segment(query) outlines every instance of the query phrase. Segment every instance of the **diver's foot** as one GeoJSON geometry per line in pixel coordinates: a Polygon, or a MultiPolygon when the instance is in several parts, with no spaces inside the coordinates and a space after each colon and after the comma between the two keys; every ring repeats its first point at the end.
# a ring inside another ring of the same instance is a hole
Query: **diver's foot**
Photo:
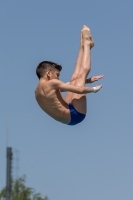
{"type": "Polygon", "coordinates": [[[81,30],[82,34],[82,41],[83,47],[85,45],[89,45],[90,46],[90,50],[94,45],[94,42],[91,35],[90,29],[85,25],[84,24],[82,31],[81,30]]]}

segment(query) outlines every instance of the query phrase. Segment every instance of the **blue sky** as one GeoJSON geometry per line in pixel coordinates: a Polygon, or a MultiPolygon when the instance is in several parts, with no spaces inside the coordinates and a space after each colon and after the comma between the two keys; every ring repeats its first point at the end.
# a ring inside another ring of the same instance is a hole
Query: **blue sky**
{"type": "MultiPolygon", "coordinates": [[[[63,1],[59,0],[53,1],[37,1],[33,0],[15,2],[17,1],[0,1],[0,92],[1,90],[0,119],[0,190],[5,186],[6,175],[6,128],[7,120],[9,130],[8,145],[20,152],[19,157],[19,176],[27,174],[27,185],[34,188],[43,195],[47,195],[52,200],[84,199],[99,200],[110,200],[115,199],[120,200],[133,199],[133,133],[133,105],[132,107],[133,97],[132,87],[133,61],[132,51],[133,43],[133,11],[132,13],[133,3],[131,0],[121,0],[111,1],[99,0],[89,1],[85,0],[79,1],[63,1]],[[80,30],[84,24],[90,27],[95,42],[95,46],[92,52],[92,68],[90,76],[104,74],[104,79],[98,82],[104,86],[99,93],[87,95],[88,113],[86,119],[80,124],[76,126],[68,126],[55,121],[44,113],[38,106],[34,97],[34,91],[38,82],[35,72],[36,67],[38,63],[44,60],[50,60],[62,64],[61,80],[65,82],[69,81],[71,75],[74,67],[78,52],[79,44],[80,30]]],[[[13,177],[16,178],[16,159],[13,160],[13,177]]]]}

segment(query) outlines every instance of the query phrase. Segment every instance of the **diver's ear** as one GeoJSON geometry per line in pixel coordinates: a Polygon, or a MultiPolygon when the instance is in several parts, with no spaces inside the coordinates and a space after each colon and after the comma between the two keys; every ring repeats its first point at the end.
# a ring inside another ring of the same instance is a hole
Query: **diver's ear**
{"type": "Polygon", "coordinates": [[[51,71],[49,70],[47,70],[46,73],[47,77],[50,78],[51,71]]]}

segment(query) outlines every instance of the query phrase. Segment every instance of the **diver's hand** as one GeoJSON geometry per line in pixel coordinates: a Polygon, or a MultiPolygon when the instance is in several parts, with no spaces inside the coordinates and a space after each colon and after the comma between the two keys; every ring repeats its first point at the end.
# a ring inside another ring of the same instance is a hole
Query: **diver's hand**
{"type": "Polygon", "coordinates": [[[94,76],[86,80],[86,83],[92,83],[99,80],[100,79],[104,77],[104,75],[97,75],[99,76],[94,76]]]}
{"type": "Polygon", "coordinates": [[[93,87],[94,91],[94,93],[98,92],[102,87],[102,85],[98,86],[93,87]]]}

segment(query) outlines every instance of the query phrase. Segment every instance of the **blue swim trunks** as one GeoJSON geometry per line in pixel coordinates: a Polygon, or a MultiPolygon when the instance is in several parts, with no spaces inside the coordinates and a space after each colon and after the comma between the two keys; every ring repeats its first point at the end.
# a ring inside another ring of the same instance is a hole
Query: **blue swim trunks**
{"type": "Polygon", "coordinates": [[[83,121],[86,115],[78,112],[73,106],[70,102],[69,104],[68,104],[71,116],[71,120],[69,124],[67,125],[75,125],[83,121]]]}

